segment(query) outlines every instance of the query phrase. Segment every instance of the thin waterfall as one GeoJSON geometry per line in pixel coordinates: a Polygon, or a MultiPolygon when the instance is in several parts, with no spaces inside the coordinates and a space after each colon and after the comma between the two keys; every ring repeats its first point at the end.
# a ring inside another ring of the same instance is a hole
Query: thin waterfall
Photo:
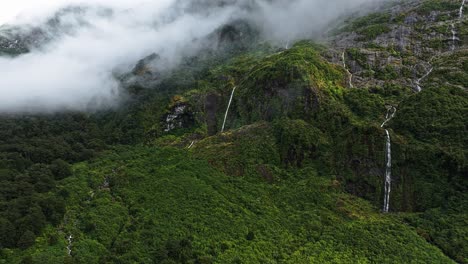
{"type": "Polygon", "coordinates": [[[385,128],[386,136],[386,165],[385,174],[384,193],[384,197],[383,212],[387,213],[389,210],[390,197],[391,189],[391,183],[392,179],[391,172],[391,164],[392,162],[391,157],[392,159],[391,152],[391,138],[388,130],[386,129],[385,128]]]}
{"type": "Polygon", "coordinates": [[[192,148],[195,142],[196,141],[192,141],[190,145],[189,144],[188,149],[192,148]]]}
{"type": "Polygon", "coordinates": [[[345,55],[345,51],[343,51],[342,56],[342,60],[344,69],[345,69],[348,74],[348,82],[350,87],[353,88],[354,88],[354,87],[352,83],[353,74],[350,72],[346,64],[345,55]]]}
{"type": "Polygon", "coordinates": [[[451,44],[452,42],[451,47],[451,51],[454,51],[455,49],[457,39],[456,34],[457,36],[457,33],[455,29],[455,24],[453,23],[452,22],[451,27],[452,39],[451,44]]]}
{"type": "MultiPolygon", "coordinates": [[[[390,210],[389,209],[391,189],[392,176],[391,171],[392,164],[391,145],[391,137],[389,132],[388,129],[385,129],[386,135],[386,165],[385,172],[384,195],[384,202],[382,211],[386,213],[390,210]]],[[[382,129],[395,115],[397,110],[396,108],[392,106],[392,107],[388,108],[385,120],[381,125],[382,129]]]]}
{"type": "Polygon", "coordinates": [[[397,111],[395,107],[391,106],[393,107],[390,107],[387,111],[386,117],[384,122],[381,125],[382,128],[395,116],[396,112],[397,111]],[[393,113],[392,111],[393,109],[393,113]]]}
{"type": "Polygon", "coordinates": [[[464,6],[466,1],[467,0],[463,0],[461,6],[459,10],[459,19],[462,19],[463,17],[464,6]]]}
{"type": "MultiPolygon", "coordinates": [[[[455,26],[455,22],[454,21],[451,25],[452,40],[451,51],[454,51],[456,47],[457,38],[457,34],[455,26]]],[[[461,23],[463,18],[464,5],[465,5],[466,0],[463,0],[459,9],[458,23],[461,23]]]]}
{"type": "Polygon", "coordinates": [[[422,90],[421,86],[419,85],[421,85],[421,81],[422,81],[426,78],[432,73],[433,69],[433,67],[432,67],[424,74],[426,75],[424,75],[416,81],[416,88],[417,92],[421,92],[422,90]]]}
{"type": "Polygon", "coordinates": [[[229,102],[227,108],[224,119],[221,131],[222,134],[224,131],[226,122],[230,107],[231,106],[235,91],[237,87],[235,85],[234,87],[231,94],[229,102]]]}
{"type": "Polygon", "coordinates": [[[68,243],[67,248],[67,252],[69,256],[71,256],[72,250],[73,236],[71,235],[70,234],[67,238],[68,243]]]}

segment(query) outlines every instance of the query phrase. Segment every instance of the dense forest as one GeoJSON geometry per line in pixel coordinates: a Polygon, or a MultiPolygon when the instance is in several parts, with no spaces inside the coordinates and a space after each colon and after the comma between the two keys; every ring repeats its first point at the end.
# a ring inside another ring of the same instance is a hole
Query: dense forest
{"type": "MultiPolygon", "coordinates": [[[[377,13],[349,18],[324,41],[301,40],[286,47],[279,47],[262,40],[246,21],[237,21],[218,29],[209,37],[219,42],[216,50],[208,49],[185,59],[181,65],[169,73],[157,75],[157,82],[129,82],[137,77],[143,80],[156,78],[146,63],[158,57],[152,54],[136,63],[133,72],[118,77],[126,94],[126,100],[117,107],[91,112],[66,111],[53,114],[0,114],[0,263],[468,263],[468,165],[467,161],[468,79],[467,19],[459,17],[460,1],[397,1],[377,13]],[[388,156],[387,138],[391,141],[392,186],[389,213],[382,212],[388,156]],[[453,21],[459,40],[452,52],[449,28],[453,21]],[[403,26],[411,29],[398,44],[393,38],[403,26]],[[426,75],[429,62],[432,70],[426,75]]],[[[0,55],[11,56],[12,50],[0,51],[0,55]]]]}

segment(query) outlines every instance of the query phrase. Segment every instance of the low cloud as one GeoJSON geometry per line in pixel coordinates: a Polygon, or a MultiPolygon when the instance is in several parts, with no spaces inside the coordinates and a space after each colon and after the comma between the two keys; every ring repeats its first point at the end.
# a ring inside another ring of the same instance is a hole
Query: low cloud
{"type": "Polygon", "coordinates": [[[241,19],[249,20],[259,28],[266,39],[280,43],[302,38],[314,38],[323,33],[329,24],[350,11],[375,0],[298,0],[294,1],[240,0],[179,0],[145,1],[124,0],[116,1],[73,1],[57,0],[52,4],[28,13],[27,11],[18,16],[11,24],[16,24],[23,28],[29,28],[24,25],[41,25],[45,37],[44,44],[34,46],[29,53],[14,57],[0,57],[0,112],[51,112],[63,110],[76,110],[81,111],[94,110],[117,104],[122,96],[116,75],[130,71],[138,60],[152,53],[157,53],[165,63],[166,70],[176,66],[184,56],[194,55],[202,48],[200,40],[205,38],[221,26],[234,20],[241,19]],[[74,3],[75,8],[62,9],[74,3]]]}

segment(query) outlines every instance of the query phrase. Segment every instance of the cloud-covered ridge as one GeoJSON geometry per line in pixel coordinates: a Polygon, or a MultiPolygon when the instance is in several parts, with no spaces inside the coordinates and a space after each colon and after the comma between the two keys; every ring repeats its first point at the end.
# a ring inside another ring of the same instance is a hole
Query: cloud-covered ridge
{"type": "Polygon", "coordinates": [[[165,63],[166,71],[178,64],[183,56],[195,55],[202,47],[202,40],[224,24],[237,19],[248,20],[257,26],[267,40],[280,42],[303,38],[311,38],[323,32],[330,23],[346,13],[365,4],[375,3],[375,0],[304,0],[282,1],[260,0],[178,0],[144,1],[127,0],[113,1],[79,1],[80,5],[69,8],[70,4],[77,4],[74,0],[60,0],[54,5],[30,14],[26,12],[19,17],[16,23],[22,28],[27,28],[26,24],[41,25],[41,32],[37,34],[37,39],[29,42],[31,49],[29,53],[14,57],[0,56],[0,112],[47,112],[63,110],[93,110],[115,105],[121,97],[121,90],[115,76],[130,71],[138,60],[152,53],[157,53],[165,63]]]}

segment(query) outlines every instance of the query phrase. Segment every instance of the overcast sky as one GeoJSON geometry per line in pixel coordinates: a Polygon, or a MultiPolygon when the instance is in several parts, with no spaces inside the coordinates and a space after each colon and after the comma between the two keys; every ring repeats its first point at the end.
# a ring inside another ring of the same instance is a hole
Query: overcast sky
{"type": "MultiPolygon", "coordinates": [[[[22,11],[28,8],[34,8],[34,6],[37,6],[40,1],[17,0],[14,1],[3,0],[0,6],[0,24],[2,24],[10,21],[22,11]]],[[[43,4],[48,3],[57,2],[61,0],[46,0],[48,1],[43,1],[42,0],[43,4]]]]}
{"type": "Polygon", "coordinates": [[[59,7],[64,5],[85,3],[86,4],[99,4],[103,5],[110,4],[114,7],[120,6],[121,7],[131,7],[132,5],[136,5],[140,3],[151,2],[157,2],[162,4],[172,2],[169,0],[157,0],[153,1],[149,0],[1,0],[0,7],[0,24],[8,23],[18,19],[29,20],[33,18],[41,18],[48,15],[59,7]]]}
{"type": "Polygon", "coordinates": [[[31,13],[38,15],[52,9],[65,3],[69,3],[75,0],[2,0],[0,6],[0,25],[8,22],[12,22],[12,20],[23,12],[28,14],[28,17],[31,13]]]}

